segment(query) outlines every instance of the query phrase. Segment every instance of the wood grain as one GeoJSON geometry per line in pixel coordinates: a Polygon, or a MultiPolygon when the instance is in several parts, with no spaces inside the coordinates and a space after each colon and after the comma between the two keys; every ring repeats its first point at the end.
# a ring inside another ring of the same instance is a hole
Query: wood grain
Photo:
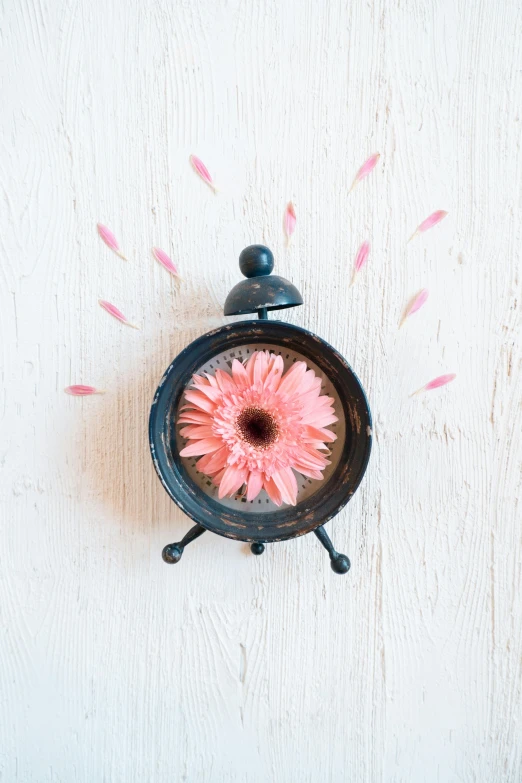
{"type": "Polygon", "coordinates": [[[280,2],[116,0],[21,0],[2,4],[0,204],[0,483],[2,554],[0,573],[0,780],[4,783],[264,782],[517,783],[522,779],[521,362],[521,13],[517,0],[466,2],[404,0],[280,2]],[[276,257],[276,272],[293,280],[306,302],[284,318],[317,332],[349,359],[368,392],[375,420],[374,450],[368,474],[353,501],[328,527],[336,546],[353,560],[349,576],[336,577],[314,535],[272,546],[255,559],[245,546],[207,534],[193,544],[177,567],[163,564],[160,550],[190,527],[155,478],[147,444],[147,417],[155,386],[172,357],[199,334],[223,323],[222,302],[238,278],[238,252],[253,241],[269,244],[276,257]],[[403,306],[420,287],[430,288],[429,303],[398,332],[403,306]],[[144,329],[137,333],[107,318],[97,299],[111,300],[144,329]],[[411,400],[408,394],[444,371],[459,374],[449,387],[411,400]],[[348,289],[355,252],[366,237],[372,244],[370,260],[353,288],[348,289]],[[221,190],[215,197],[190,168],[188,154],[201,156],[221,190]],[[185,276],[179,285],[152,258],[151,246],[164,247],[185,276]],[[96,235],[97,221],[112,228],[129,263],[113,255],[96,235]],[[70,383],[88,383],[107,390],[104,396],[73,400],[62,393],[70,383]],[[416,226],[436,208],[450,213],[439,226],[406,244],[416,226]],[[282,230],[283,210],[291,198],[297,210],[297,230],[287,250],[282,230]],[[375,171],[348,194],[358,166],[374,151],[382,154],[375,171]]]}

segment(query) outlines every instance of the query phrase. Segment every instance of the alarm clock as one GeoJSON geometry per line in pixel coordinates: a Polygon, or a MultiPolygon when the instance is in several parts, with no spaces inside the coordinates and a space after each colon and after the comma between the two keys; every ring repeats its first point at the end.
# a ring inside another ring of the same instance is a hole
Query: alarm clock
{"type": "Polygon", "coordinates": [[[186,546],[207,531],[235,540],[250,543],[252,554],[261,555],[267,545],[314,532],[329,554],[332,569],[339,574],[347,573],[351,565],[348,557],[336,551],[324,527],[350,500],[363,478],[371,452],[372,426],[370,407],[360,381],[346,360],[322,338],[301,327],[268,318],[268,313],[301,305],[303,301],[298,289],[288,280],[273,274],[274,260],[272,252],[263,245],[252,245],[243,250],[239,258],[239,267],[245,278],[230,291],[224,306],[224,316],[257,315],[257,319],[237,321],[206,333],[187,346],[172,362],[161,379],[152,404],[149,423],[150,449],[155,470],[168,495],[195,524],[180,541],[166,545],[162,554],[164,562],[178,563],[186,546]],[[303,362],[320,378],[321,394],[331,397],[337,420],[328,427],[336,437],[329,447],[329,462],[321,479],[296,474],[298,491],[295,505],[276,505],[264,489],[251,501],[241,489],[230,497],[219,498],[218,488],[212,479],[198,468],[197,458],[179,455],[186,444],[178,418],[194,376],[210,377],[219,369],[230,372],[235,359],[244,364],[258,350],[281,356],[285,373],[295,362],[303,362]]]}

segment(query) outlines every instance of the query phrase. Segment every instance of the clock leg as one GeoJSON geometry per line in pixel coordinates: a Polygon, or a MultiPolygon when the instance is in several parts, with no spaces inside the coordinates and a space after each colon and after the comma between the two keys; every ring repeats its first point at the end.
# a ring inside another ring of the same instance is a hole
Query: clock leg
{"type": "Polygon", "coordinates": [[[343,574],[347,573],[351,565],[349,558],[345,555],[337,552],[334,547],[332,542],[323,526],[319,526],[314,532],[318,539],[328,552],[331,562],[331,567],[334,572],[339,574],[343,574]]]}
{"type": "Polygon", "coordinates": [[[165,546],[162,552],[162,556],[164,561],[169,564],[178,563],[182,556],[185,546],[195,540],[207,530],[201,526],[196,524],[195,526],[190,529],[180,542],[173,543],[165,546]]]}
{"type": "Polygon", "coordinates": [[[265,550],[265,546],[263,542],[253,542],[250,546],[251,552],[255,555],[262,555],[265,550]]]}

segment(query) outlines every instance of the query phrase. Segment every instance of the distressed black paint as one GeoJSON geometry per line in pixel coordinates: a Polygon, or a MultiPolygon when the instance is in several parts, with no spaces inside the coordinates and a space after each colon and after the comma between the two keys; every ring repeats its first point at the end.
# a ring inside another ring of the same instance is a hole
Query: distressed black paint
{"type": "Polygon", "coordinates": [[[341,355],[324,341],[306,330],[283,322],[257,320],[228,325],[200,337],[180,353],[167,370],[156,394],[150,417],[150,440],[155,467],[162,482],[172,498],[189,517],[202,526],[219,534],[242,541],[279,541],[295,537],[309,532],[333,517],[348,501],[357,489],[366,468],[371,448],[371,415],[365,395],[358,378],[341,355]],[[226,349],[231,350],[241,345],[262,343],[291,348],[315,363],[329,378],[336,387],[343,404],[347,427],[346,437],[340,462],[329,480],[323,483],[313,495],[294,507],[286,506],[274,512],[272,519],[268,522],[265,514],[242,514],[240,510],[226,508],[200,491],[187,474],[176,447],[175,422],[180,399],[195,372],[215,355],[226,349]]]}
{"type": "Polygon", "coordinates": [[[292,283],[278,276],[272,276],[273,258],[271,251],[264,246],[254,245],[244,250],[240,258],[240,268],[247,279],[237,284],[227,298],[224,310],[226,315],[257,313],[259,320],[242,322],[217,329],[197,339],[180,353],[167,370],[155,395],[149,422],[150,445],[155,468],[165,489],[185,514],[197,523],[181,541],[163,548],[165,562],[176,563],[181,557],[185,546],[207,530],[232,539],[251,542],[251,551],[257,555],[263,554],[266,542],[283,541],[314,531],[330,556],[332,569],[338,573],[346,573],[350,567],[349,558],[337,552],[322,525],[339,512],[354,494],[365,472],[371,449],[371,415],[364,391],[356,375],[342,356],[325,341],[304,329],[285,323],[266,320],[268,311],[290,307],[302,304],[301,295],[292,283]],[[267,521],[267,514],[243,514],[240,510],[227,508],[201,491],[186,471],[176,445],[176,418],[180,400],[194,373],[204,364],[223,351],[256,343],[292,349],[318,366],[335,386],[344,409],[346,435],[340,460],[332,475],[322,483],[314,494],[293,507],[286,506],[274,511],[267,521]]]}
{"type": "Polygon", "coordinates": [[[231,290],[225,302],[224,311],[225,316],[248,314],[263,311],[265,315],[259,315],[266,318],[266,311],[277,310],[302,305],[303,301],[300,293],[294,285],[286,279],[276,275],[271,275],[274,263],[272,253],[267,247],[260,245],[252,245],[244,249],[240,256],[239,263],[241,271],[247,279],[240,282],[231,290]]]}

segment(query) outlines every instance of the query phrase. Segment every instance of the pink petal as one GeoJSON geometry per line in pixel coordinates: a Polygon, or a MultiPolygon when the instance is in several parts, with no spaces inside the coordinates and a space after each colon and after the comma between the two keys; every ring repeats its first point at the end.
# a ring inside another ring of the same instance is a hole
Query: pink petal
{"type": "Polygon", "coordinates": [[[269,365],[269,369],[265,381],[265,390],[275,392],[279,387],[284,368],[284,363],[281,355],[273,354],[269,365]]]}
{"type": "Polygon", "coordinates": [[[317,395],[316,388],[317,386],[317,392],[320,388],[320,380],[315,374],[314,370],[307,370],[301,383],[298,390],[298,393],[301,399],[309,393],[311,392],[317,395]],[[319,385],[316,383],[319,379],[319,385]]]}
{"type": "Polygon", "coordinates": [[[251,471],[248,477],[247,482],[247,501],[251,501],[255,499],[261,490],[263,486],[263,477],[260,471],[251,471]]]}
{"type": "Polygon", "coordinates": [[[322,470],[329,462],[323,454],[312,448],[306,450],[303,448],[296,459],[296,466],[297,464],[314,469],[322,470]]]}
{"type": "Polygon", "coordinates": [[[206,372],[205,374],[205,378],[203,380],[207,381],[210,385],[216,388],[220,388],[215,377],[206,372]]]}
{"type": "Polygon", "coordinates": [[[297,471],[303,475],[315,479],[323,479],[323,474],[319,470],[315,470],[309,467],[303,466],[300,462],[298,465],[297,461],[294,466],[297,471]]]}
{"type": "Polygon", "coordinates": [[[247,468],[239,469],[234,465],[229,465],[226,469],[220,483],[218,495],[219,499],[233,494],[245,483],[247,476],[247,468]]]}
{"type": "Polygon", "coordinates": [[[216,372],[215,377],[218,387],[222,392],[237,391],[237,388],[235,383],[228,373],[218,369],[216,372]]]}
{"type": "Polygon", "coordinates": [[[212,476],[225,467],[229,453],[228,447],[224,446],[212,453],[210,453],[201,458],[197,463],[197,469],[200,471],[212,476]]]}
{"type": "Polygon", "coordinates": [[[304,416],[314,412],[320,412],[322,416],[327,413],[333,413],[332,400],[326,396],[318,397],[317,392],[311,392],[300,398],[302,405],[302,416],[304,416]]]}
{"type": "Polygon", "coordinates": [[[183,413],[179,416],[178,421],[179,424],[211,424],[212,420],[211,416],[207,412],[201,411],[191,410],[183,413]]]}
{"type": "Polygon", "coordinates": [[[288,243],[291,237],[295,230],[296,224],[296,215],[294,206],[291,200],[287,205],[284,215],[284,230],[288,243]]]}
{"type": "Polygon", "coordinates": [[[273,503],[278,506],[281,506],[282,502],[281,494],[272,477],[270,480],[265,478],[263,482],[263,486],[273,503]]]}
{"type": "Polygon", "coordinates": [[[114,235],[110,230],[110,229],[102,224],[98,223],[97,226],[98,232],[100,236],[107,246],[115,252],[118,256],[124,260],[127,260],[124,255],[120,251],[118,243],[114,235]]]}
{"type": "Polygon", "coordinates": [[[456,374],[452,373],[453,374],[445,374],[437,377],[429,382],[411,395],[409,396],[413,396],[422,392],[432,390],[438,388],[447,384],[451,382],[456,378],[456,374]]]}
{"type": "Polygon", "coordinates": [[[212,479],[215,486],[219,488],[219,486],[225,472],[225,471],[224,467],[223,469],[213,476],[212,479]]]}
{"type": "Polygon", "coordinates": [[[333,423],[338,421],[338,417],[334,414],[330,413],[322,413],[319,415],[312,413],[302,418],[302,424],[308,424],[320,428],[326,427],[333,423]]]}
{"type": "Polygon", "coordinates": [[[185,398],[197,408],[198,408],[211,414],[214,411],[215,407],[214,403],[206,396],[202,392],[198,391],[185,391],[185,398]]]}
{"type": "Polygon", "coordinates": [[[254,380],[254,370],[257,359],[259,352],[255,351],[248,359],[245,364],[244,367],[246,371],[248,378],[248,385],[253,384],[254,380]]]}
{"type": "Polygon", "coordinates": [[[410,238],[409,242],[420,233],[422,233],[436,225],[449,213],[443,210],[437,210],[429,216],[419,225],[414,233],[410,238]]]}
{"type": "Polygon", "coordinates": [[[253,378],[254,384],[264,384],[268,373],[269,361],[269,356],[267,352],[263,351],[257,353],[257,356],[254,368],[253,378]]]}
{"type": "Polygon", "coordinates": [[[222,392],[218,389],[208,384],[203,384],[198,383],[194,384],[195,388],[215,403],[221,400],[222,392]]]}
{"type": "Polygon", "coordinates": [[[298,361],[293,364],[283,377],[279,386],[278,393],[284,395],[291,395],[297,392],[307,370],[306,363],[302,361],[298,361]]]}
{"type": "Polygon", "coordinates": [[[241,390],[249,387],[251,382],[248,374],[244,366],[236,359],[234,359],[232,365],[232,375],[237,387],[241,390]]]}
{"type": "Polygon", "coordinates": [[[362,243],[357,253],[354,265],[354,270],[352,280],[352,285],[354,283],[357,275],[367,262],[370,250],[370,244],[367,240],[362,243]]]}
{"type": "Polygon", "coordinates": [[[164,251],[157,247],[153,247],[152,252],[155,259],[170,273],[175,276],[179,278],[180,277],[178,269],[171,259],[164,251]]]}
{"type": "Polygon", "coordinates": [[[337,439],[336,435],[328,430],[324,429],[317,428],[308,424],[306,427],[306,433],[309,438],[324,442],[333,442],[337,439]]]}
{"type": "Polygon", "coordinates": [[[211,425],[191,424],[187,426],[180,429],[180,435],[185,438],[192,439],[201,439],[211,437],[214,435],[214,432],[211,425]]]}
{"type": "Polygon", "coordinates": [[[223,446],[223,442],[221,438],[209,437],[190,444],[179,452],[181,457],[199,456],[216,451],[223,446]]]}
{"type": "Polygon", "coordinates": [[[350,193],[358,183],[363,179],[370,174],[376,165],[380,157],[380,153],[377,153],[370,156],[362,165],[358,171],[356,175],[350,190],[350,193]]]}
{"type": "Polygon", "coordinates": [[[290,467],[286,467],[274,472],[272,477],[281,494],[283,501],[291,505],[295,505],[296,503],[298,487],[295,475],[290,467]]]}
{"type": "Polygon", "coordinates": [[[102,308],[112,316],[124,324],[129,326],[135,329],[139,329],[139,327],[132,323],[128,321],[122,312],[114,305],[104,300],[99,299],[99,303],[102,308]]]}
{"type": "Polygon", "coordinates": [[[428,289],[422,289],[411,301],[408,305],[401,320],[400,327],[408,317],[418,311],[425,303],[428,298],[429,293],[428,289]]]}
{"type": "Polygon", "coordinates": [[[199,384],[201,386],[207,386],[211,385],[209,380],[207,377],[194,374],[192,377],[192,383],[195,387],[199,384]]]}
{"type": "Polygon", "coordinates": [[[204,164],[199,158],[194,155],[190,155],[189,159],[191,164],[195,170],[204,182],[210,186],[215,193],[217,193],[217,189],[214,184],[211,176],[208,170],[204,164]]]}
{"type": "Polygon", "coordinates": [[[64,392],[72,396],[85,396],[97,394],[102,394],[106,392],[99,390],[94,387],[86,385],[72,385],[65,388],[64,392]]]}
{"type": "Polygon", "coordinates": [[[303,451],[311,458],[316,459],[321,461],[323,466],[330,464],[330,461],[322,454],[316,450],[308,444],[303,444],[303,451]]]}

